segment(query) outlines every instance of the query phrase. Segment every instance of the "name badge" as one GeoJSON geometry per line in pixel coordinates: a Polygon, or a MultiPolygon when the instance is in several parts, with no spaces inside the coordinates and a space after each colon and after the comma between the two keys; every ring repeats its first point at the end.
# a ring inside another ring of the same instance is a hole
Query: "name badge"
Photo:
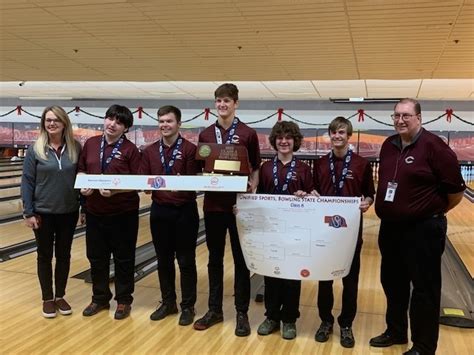
{"type": "Polygon", "coordinates": [[[393,182],[389,182],[387,188],[385,197],[384,201],[391,202],[393,202],[398,184],[399,183],[393,182]]]}

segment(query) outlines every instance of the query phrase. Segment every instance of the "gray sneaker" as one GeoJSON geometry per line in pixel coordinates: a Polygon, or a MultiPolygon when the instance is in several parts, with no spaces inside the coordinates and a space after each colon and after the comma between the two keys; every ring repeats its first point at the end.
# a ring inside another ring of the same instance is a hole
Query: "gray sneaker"
{"type": "Polygon", "coordinates": [[[283,323],[282,336],[283,339],[290,340],[296,338],[297,333],[296,328],[296,324],[294,323],[283,323]]]}
{"type": "Polygon", "coordinates": [[[266,318],[259,326],[257,332],[258,334],[263,336],[268,335],[274,332],[275,331],[280,329],[280,322],[266,318]]]}
{"type": "Polygon", "coordinates": [[[325,342],[329,339],[329,335],[333,332],[333,324],[325,321],[323,321],[316,333],[315,336],[315,340],[318,342],[325,342]]]}
{"type": "Polygon", "coordinates": [[[341,332],[340,343],[343,347],[347,348],[351,348],[354,347],[355,343],[355,340],[352,331],[351,327],[344,327],[346,328],[341,328],[341,332]]]}

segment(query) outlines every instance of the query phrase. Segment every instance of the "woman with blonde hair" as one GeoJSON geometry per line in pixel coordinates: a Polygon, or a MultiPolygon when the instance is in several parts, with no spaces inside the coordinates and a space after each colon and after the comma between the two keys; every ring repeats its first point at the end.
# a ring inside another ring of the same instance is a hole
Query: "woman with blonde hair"
{"type": "Polygon", "coordinates": [[[64,299],[66,286],[70,265],[70,254],[73,236],[78,219],[79,205],[79,193],[74,188],[74,183],[77,170],[77,161],[82,146],[74,139],[70,120],[64,109],[58,106],[50,106],[45,108],[42,114],[39,137],[35,143],[29,147],[24,162],[21,189],[25,222],[26,226],[33,229],[37,245],[37,269],[42,293],[43,305],[43,316],[47,318],[55,318],[57,309],[64,316],[72,313],[71,307],[64,299]],[[53,248],[56,259],[54,277],[54,284],[55,292],[53,292],[53,270],[52,266],[53,248]]]}

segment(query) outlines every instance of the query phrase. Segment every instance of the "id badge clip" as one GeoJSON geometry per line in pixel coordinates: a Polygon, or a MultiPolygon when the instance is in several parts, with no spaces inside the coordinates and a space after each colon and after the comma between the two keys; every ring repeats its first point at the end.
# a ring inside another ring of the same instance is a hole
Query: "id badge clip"
{"type": "Polygon", "coordinates": [[[389,202],[393,202],[398,184],[399,183],[393,182],[388,182],[386,193],[384,201],[389,202]]]}

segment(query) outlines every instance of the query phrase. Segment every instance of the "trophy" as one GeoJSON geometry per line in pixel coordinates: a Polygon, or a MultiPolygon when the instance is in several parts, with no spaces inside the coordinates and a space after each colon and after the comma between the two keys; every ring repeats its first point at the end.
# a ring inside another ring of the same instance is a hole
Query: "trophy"
{"type": "Polygon", "coordinates": [[[232,144],[203,143],[199,143],[196,155],[196,160],[205,160],[204,171],[206,173],[215,173],[235,175],[250,175],[250,167],[247,149],[245,146],[232,144]]]}

